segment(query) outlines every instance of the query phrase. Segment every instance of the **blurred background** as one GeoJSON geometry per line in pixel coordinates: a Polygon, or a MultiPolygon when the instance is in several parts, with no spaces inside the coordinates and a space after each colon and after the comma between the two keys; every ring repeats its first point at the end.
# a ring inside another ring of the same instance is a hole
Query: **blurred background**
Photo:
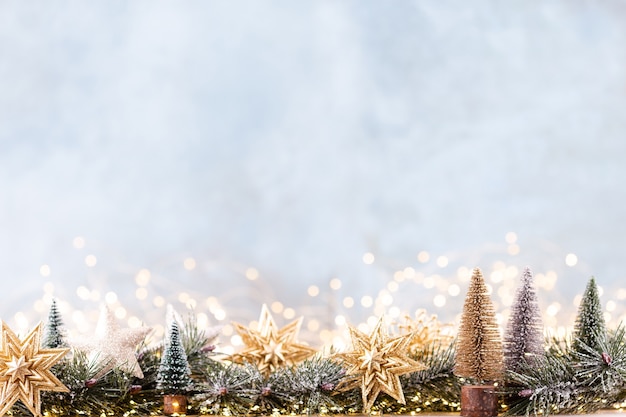
{"type": "Polygon", "coordinates": [[[626,223],[624,219],[626,163],[626,6],[620,1],[442,1],[183,1],[7,1],[0,2],[0,247],[1,319],[23,332],[46,318],[52,298],[56,298],[69,332],[91,332],[102,303],[112,305],[122,326],[148,325],[162,335],[168,303],[180,313],[193,312],[202,328],[223,324],[220,340],[223,350],[236,349],[239,341],[230,322],[253,323],[266,303],[280,327],[302,316],[300,339],[317,347],[342,343],[348,324],[365,329],[382,314],[395,323],[424,310],[446,324],[458,321],[472,268],[480,266],[490,286],[500,322],[504,325],[524,266],[533,268],[545,326],[563,331],[572,326],[578,303],[589,277],[595,276],[611,327],[626,317],[626,223]]]}

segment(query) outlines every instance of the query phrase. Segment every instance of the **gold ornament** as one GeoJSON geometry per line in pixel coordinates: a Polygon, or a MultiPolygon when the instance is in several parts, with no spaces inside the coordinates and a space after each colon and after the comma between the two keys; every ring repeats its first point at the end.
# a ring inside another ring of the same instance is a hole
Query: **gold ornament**
{"type": "Polygon", "coordinates": [[[414,334],[409,347],[409,351],[413,352],[417,352],[424,349],[435,342],[447,346],[454,340],[454,327],[453,323],[443,324],[439,322],[435,314],[430,315],[423,309],[416,310],[415,319],[408,315],[405,316],[405,322],[397,326],[402,334],[414,334]]]}
{"type": "Polygon", "coordinates": [[[19,399],[35,416],[41,416],[41,406],[40,391],[70,392],[68,388],[50,371],[51,367],[65,356],[69,348],[42,349],[40,344],[41,334],[41,322],[22,340],[2,321],[2,337],[0,351],[0,416],[4,415],[19,399]]]}
{"type": "Polygon", "coordinates": [[[134,376],[139,378],[143,378],[143,373],[137,360],[136,350],[139,343],[143,341],[151,329],[147,327],[120,329],[113,312],[107,306],[103,306],[100,315],[94,336],[88,339],[72,343],[77,350],[85,351],[89,353],[91,359],[100,364],[101,368],[94,378],[98,379],[117,366],[124,371],[130,373],[134,376]]]}
{"type": "Polygon", "coordinates": [[[279,330],[266,305],[263,305],[258,325],[258,330],[252,330],[239,323],[232,323],[246,347],[242,351],[232,355],[228,358],[235,363],[242,363],[247,362],[256,364],[260,372],[266,376],[282,367],[288,367],[312,355],[317,351],[296,341],[302,321],[302,316],[279,330]]]}
{"type": "Polygon", "coordinates": [[[370,410],[380,392],[386,393],[402,404],[406,404],[399,377],[398,376],[426,369],[424,365],[408,357],[408,348],[411,342],[412,334],[403,335],[389,339],[383,328],[383,319],[381,318],[369,336],[354,328],[349,327],[353,348],[350,352],[335,354],[349,366],[348,373],[350,377],[345,384],[348,388],[354,386],[360,382],[365,413],[370,410]]]}

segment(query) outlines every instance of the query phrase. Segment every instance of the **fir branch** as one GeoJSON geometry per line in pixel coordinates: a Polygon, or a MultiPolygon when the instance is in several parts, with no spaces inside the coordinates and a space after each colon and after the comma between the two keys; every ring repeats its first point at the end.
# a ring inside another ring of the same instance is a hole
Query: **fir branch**
{"type": "Polygon", "coordinates": [[[218,362],[212,362],[204,371],[204,382],[198,385],[198,394],[193,395],[191,404],[196,406],[200,414],[242,415],[248,413],[255,402],[257,395],[255,387],[259,382],[259,371],[251,364],[240,365],[232,363],[228,365],[218,362]]]}

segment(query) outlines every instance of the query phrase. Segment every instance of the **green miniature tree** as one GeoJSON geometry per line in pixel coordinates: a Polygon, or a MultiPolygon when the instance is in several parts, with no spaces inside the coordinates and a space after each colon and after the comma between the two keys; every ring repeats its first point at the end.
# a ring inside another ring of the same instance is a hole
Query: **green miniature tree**
{"type": "Polygon", "coordinates": [[[58,310],[56,300],[53,299],[50,307],[48,319],[44,329],[44,336],[42,342],[42,347],[49,349],[53,349],[67,346],[65,339],[64,323],[58,310]]]}
{"type": "Polygon", "coordinates": [[[177,395],[182,395],[186,394],[190,387],[192,381],[190,375],[190,370],[185,351],[182,344],[177,322],[174,320],[171,325],[169,336],[169,343],[163,347],[163,351],[157,375],[157,389],[161,390],[164,394],[177,395]]]}
{"type": "Polygon", "coordinates": [[[530,268],[526,267],[521,277],[522,281],[517,291],[505,333],[504,342],[504,364],[507,371],[518,371],[525,361],[533,365],[544,352],[543,339],[543,327],[536,292],[533,283],[533,274],[530,268]]]}
{"type": "Polygon", "coordinates": [[[579,352],[584,351],[583,344],[594,350],[600,349],[601,344],[606,340],[607,331],[595,278],[591,277],[587,285],[579,306],[574,329],[572,347],[574,351],[579,352]]]}
{"type": "Polygon", "coordinates": [[[479,268],[474,268],[464,305],[457,341],[457,353],[454,373],[458,376],[467,378],[481,384],[500,380],[503,373],[503,356],[501,339],[496,319],[494,306],[491,300],[483,277],[479,268]]]}

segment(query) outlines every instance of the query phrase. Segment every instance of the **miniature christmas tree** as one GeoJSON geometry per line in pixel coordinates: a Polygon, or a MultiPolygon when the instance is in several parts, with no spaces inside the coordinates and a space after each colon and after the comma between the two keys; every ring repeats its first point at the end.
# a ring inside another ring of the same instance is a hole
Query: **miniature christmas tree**
{"type": "Polygon", "coordinates": [[[595,282],[595,278],[591,277],[587,285],[579,307],[574,329],[573,350],[579,352],[583,350],[582,345],[583,344],[593,349],[599,349],[601,344],[606,338],[606,326],[600,302],[598,289],[595,282]]]}
{"type": "Polygon", "coordinates": [[[457,376],[464,377],[481,384],[491,381],[496,381],[501,378],[503,371],[503,358],[501,338],[497,324],[494,307],[489,295],[483,276],[479,268],[474,268],[465,301],[457,341],[457,354],[454,372],[457,376]]]}
{"type": "Polygon", "coordinates": [[[538,304],[536,292],[533,283],[533,274],[530,268],[526,267],[522,275],[522,282],[520,287],[518,288],[506,330],[504,340],[504,366],[507,371],[511,371],[518,372],[524,361],[530,364],[535,363],[537,358],[544,353],[543,342],[543,330],[541,316],[538,304]]]}
{"type": "Polygon", "coordinates": [[[68,346],[64,339],[65,335],[63,322],[57,307],[56,300],[53,298],[49,312],[48,321],[45,326],[44,339],[43,337],[42,346],[47,349],[52,349],[66,347],[68,346]]]}
{"type": "Polygon", "coordinates": [[[181,341],[178,325],[176,321],[172,321],[169,336],[169,343],[164,346],[160,364],[157,376],[157,389],[162,390],[163,394],[179,395],[184,394],[188,391],[191,384],[190,372],[186,354],[181,341]]]}

